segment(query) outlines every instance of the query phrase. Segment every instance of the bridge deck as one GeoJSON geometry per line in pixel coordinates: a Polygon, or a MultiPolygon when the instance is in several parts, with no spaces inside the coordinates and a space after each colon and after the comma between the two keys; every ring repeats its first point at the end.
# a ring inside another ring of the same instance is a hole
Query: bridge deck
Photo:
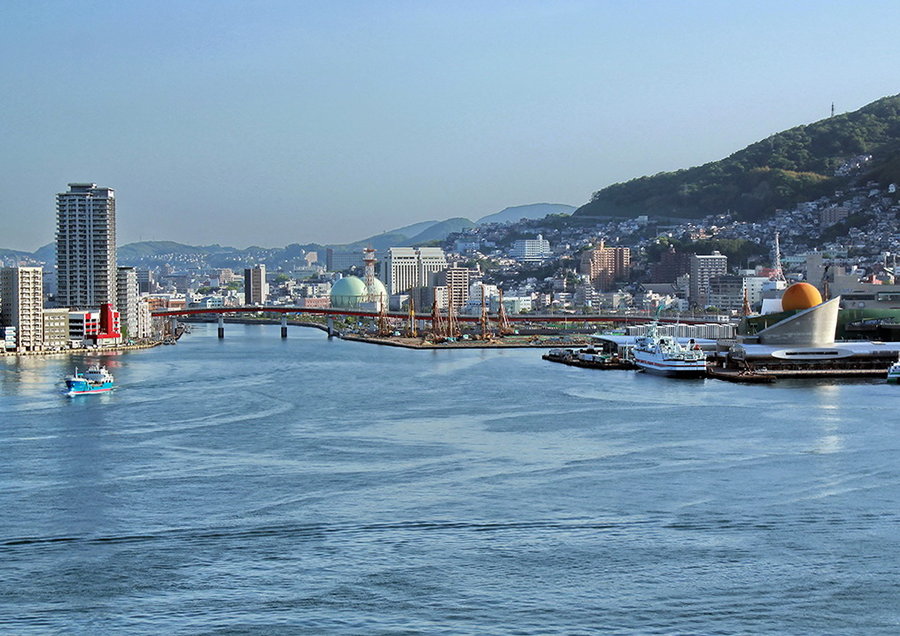
{"type": "MultiPolygon", "coordinates": [[[[378,312],[349,309],[325,308],[306,308],[282,306],[249,306],[237,307],[175,309],[152,311],[152,317],[171,317],[195,315],[217,315],[245,313],[304,314],[311,315],[377,318],[382,314],[378,312]]],[[[650,314],[632,314],[609,313],[605,314],[508,314],[507,319],[511,322],[561,323],[566,322],[589,323],[599,322],[644,323],[654,319],[650,314]]],[[[660,317],[659,322],[691,324],[722,323],[720,316],[660,317]]],[[[409,320],[408,312],[387,312],[386,318],[398,320],[409,320]]],[[[455,318],[461,322],[480,322],[481,316],[462,315],[455,318]]],[[[414,319],[431,322],[431,314],[416,313],[414,319]]],[[[495,314],[490,314],[489,320],[496,323],[499,317],[495,314]]],[[[442,318],[446,319],[445,313],[442,318]]]]}

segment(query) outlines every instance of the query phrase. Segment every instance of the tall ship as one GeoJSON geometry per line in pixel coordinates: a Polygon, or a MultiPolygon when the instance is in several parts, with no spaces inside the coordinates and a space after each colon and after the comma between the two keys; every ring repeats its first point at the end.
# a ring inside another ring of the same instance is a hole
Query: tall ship
{"type": "Polygon", "coordinates": [[[702,377],[706,375],[706,355],[697,344],[684,346],[674,336],[658,335],[658,323],[654,322],[650,326],[646,335],[637,337],[631,352],[634,364],[641,369],[654,374],[675,377],[702,377]]]}
{"type": "Polygon", "coordinates": [[[112,391],[115,386],[114,376],[104,367],[95,364],[90,366],[85,372],[79,372],[76,366],[74,374],[66,378],[67,395],[77,395],[99,393],[112,391]]]}

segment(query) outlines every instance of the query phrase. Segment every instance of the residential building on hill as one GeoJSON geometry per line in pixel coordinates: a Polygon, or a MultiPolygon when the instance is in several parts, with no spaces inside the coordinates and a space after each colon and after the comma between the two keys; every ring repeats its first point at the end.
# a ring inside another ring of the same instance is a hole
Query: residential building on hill
{"type": "Polygon", "coordinates": [[[580,272],[588,276],[592,286],[599,291],[611,291],[616,280],[626,279],[630,271],[630,247],[607,247],[602,240],[599,246],[582,254],[580,272]]]}
{"type": "Polygon", "coordinates": [[[691,261],[689,301],[691,305],[702,309],[710,304],[710,278],[727,274],[727,257],[715,250],[711,255],[693,255],[691,261]]]}
{"type": "Polygon", "coordinates": [[[539,263],[550,258],[552,254],[549,241],[543,238],[542,234],[538,234],[535,239],[522,239],[514,241],[510,256],[514,259],[520,262],[534,262],[539,263]]]}

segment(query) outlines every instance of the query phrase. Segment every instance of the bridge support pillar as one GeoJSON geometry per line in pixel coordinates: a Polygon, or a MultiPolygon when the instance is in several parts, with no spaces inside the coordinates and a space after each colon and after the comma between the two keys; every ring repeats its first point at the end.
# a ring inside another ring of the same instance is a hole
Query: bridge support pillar
{"type": "Polygon", "coordinates": [[[219,315],[218,320],[218,338],[223,340],[224,336],[224,316],[219,315]]]}
{"type": "Polygon", "coordinates": [[[281,330],[280,334],[283,339],[287,338],[287,315],[282,313],[281,317],[281,321],[280,326],[281,326],[281,330]]]}
{"type": "Polygon", "coordinates": [[[328,337],[331,338],[334,336],[334,321],[333,316],[329,315],[326,318],[326,325],[328,337]]]}

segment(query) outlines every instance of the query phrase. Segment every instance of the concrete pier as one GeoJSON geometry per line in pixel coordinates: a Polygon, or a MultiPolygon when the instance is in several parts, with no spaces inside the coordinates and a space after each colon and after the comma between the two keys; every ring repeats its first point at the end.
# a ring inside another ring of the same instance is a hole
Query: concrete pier
{"type": "Polygon", "coordinates": [[[326,321],[327,333],[329,338],[331,338],[335,335],[334,330],[334,320],[332,315],[328,315],[326,321]]]}
{"type": "Polygon", "coordinates": [[[224,336],[224,316],[219,314],[218,319],[218,338],[223,340],[224,336]]]}
{"type": "Polygon", "coordinates": [[[287,338],[287,315],[282,313],[280,324],[281,329],[280,332],[283,339],[287,338]]]}

